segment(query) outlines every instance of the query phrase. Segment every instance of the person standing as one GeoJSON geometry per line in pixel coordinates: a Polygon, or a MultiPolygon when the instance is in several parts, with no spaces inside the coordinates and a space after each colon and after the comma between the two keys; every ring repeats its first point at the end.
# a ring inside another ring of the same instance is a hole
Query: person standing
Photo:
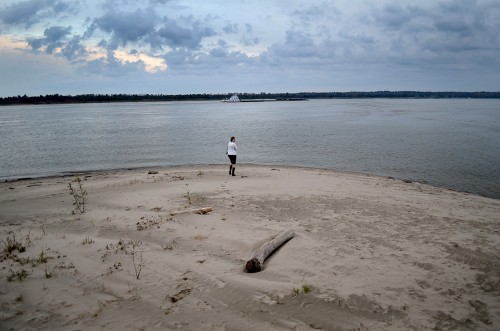
{"type": "Polygon", "coordinates": [[[237,147],[235,141],[236,140],[234,136],[233,135],[228,143],[227,150],[227,154],[230,160],[229,173],[230,175],[235,176],[236,157],[237,147]]]}

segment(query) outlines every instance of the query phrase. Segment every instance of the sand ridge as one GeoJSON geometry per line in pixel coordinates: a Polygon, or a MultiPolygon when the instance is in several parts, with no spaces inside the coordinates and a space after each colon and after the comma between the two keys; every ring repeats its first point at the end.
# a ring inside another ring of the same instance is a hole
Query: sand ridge
{"type": "Polygon", "coordinates": [[[85,213],[72,215],[73,197],[69,195],[68,184],[74,177],[58,177],[0,183],[0,238],[2,242],[0,264],[0,323],[4,329],[71,330],[113,329],[138,330],[184,329],[189,330],[398,330],[497,330],[500,324],[500,201],[421,184],[374,176],[320,169],[274,166],[239,165],[236,178],[229,176],[224,165],[160,168],[153,174],[144,169],[89,173],[80,175],[88,197],[85,213]],[[245,273],[244,266],[252,251],[267,240],[288,229],[294,230],[295,236],[268,259],[262,272],[253,274],[245,273]],[[4,248],[14,237],[26,250],[7,253],[4,248]],[[181,211],[212,206],[213,211],[204,215],[181,211]]]}

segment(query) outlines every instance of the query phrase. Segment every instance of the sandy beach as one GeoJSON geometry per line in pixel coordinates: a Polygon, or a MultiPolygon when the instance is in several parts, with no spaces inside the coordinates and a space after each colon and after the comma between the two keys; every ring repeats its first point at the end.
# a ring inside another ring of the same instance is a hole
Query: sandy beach
{"type": "Polygon", "coordinates": [[[319,169],[275,166],[239,165],[235,177],[229,176],[225,165],[205,166],[128,170],[80,174],[82,188],[87,192],[84,212],[74,211],[75,196],[70,195],[69,185],[76,177],[57,177],[0,183],[0,330],[318,330],[500,330],[500,201],[422,184],[381,177],[319,169]],[[255,249],[288,229],[296,235],[266,260],[263,272],[245,273],[245,264],[255,249]],[[209,206],[212,210],[204,214],[192,212],[209,206]]]}

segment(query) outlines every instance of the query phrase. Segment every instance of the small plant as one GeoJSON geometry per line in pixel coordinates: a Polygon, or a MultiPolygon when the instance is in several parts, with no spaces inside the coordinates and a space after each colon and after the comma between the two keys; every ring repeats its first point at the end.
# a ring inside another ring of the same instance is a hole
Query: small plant
{"type": "Polygon", "coordinates": [[[40,254],[37,258],[34,258],[31,262],[33,267],[36,267],[37,265],[47,263],[48,259],[48,258],[44,252],[43,249],[40,254]]]}
{"type": "Polygon", "coordinates": [[[302,285],[302,292],[306,294],[307,293],[311,292],[312,288],[312,286],[307,284],[303,284],[305,285],[302,285]]]}
{"type": "Polygon", "coordinates": [[[8,256],[13,262],[17,262],[21,265],[31,264],[32,267],[35,267],[41,264],[47,263],[49,257],[47,256],[43,250],[42,251],[38,257],[33,258],[25,257],[19,257],[18,255],[12,254],[8,256]]]}
{"type": "MultiPolygon", "coordinates": [[[[136,248],[143,244],[142,242],[137,240],[131,240],[125,241],[124,239],[120,238],[117,244],[106,244],[105,247],[106,251],[101,258],[103,262],[104,262],[109,254],[123,254],[127,255],[131,257],[134,268],[136,279],[139,279],[142,269],[144,265],[141,251],[136,250],[136,248]]],[[[111,272],[113,272],[113,268],[120,271],[121,263],[118,263],[109,268],[111,272]]]]}
{"type": "Polygon", "coordinates": [[[197,175],[199,176],[197,177],[201,177],[205,174],[201,171],[199,171],[197,175]]]}
{"type": "Polygon", "coordinates": [[[174,247],[176,243],[176,240],[174,239],[169,243],[165,243],[160,246],[165,250],[173,250],[174,247]]]}
{"type": "Polygon", "coordinates": [[[22,269],[14,272],[11,268],[10,271],[9,275],[7,275],[7,281],[11,282],[12,281],[16,280],[18,281],[22,281],[25,279],[26,279],[29,274],[26,270],[22,269]]]}
{"type": "Polygon", "coordinates": [[[193,193],[192,194],[189,190],[189,186],[190,185],[186,184],[186,194],[185,192],[184,196],[187,200],[189,205],[193,204],[192,203],[193,193]]]}
{"type": "Polygon", "coordinates": [[[133,241],[132,243],[131,241],[132,247],[132,253],[131,251],[132,259],[133,263],[136,277],[136,279],[139,279],[140,275],[143,265],[142,252],[140,252],[140,256],[137,258],[138,260],[136,264],[136,254],[135,247],[139,246],[141,243],[137,241],[133,241]]]}
{"type": "Polygon", "coordinates": [[[70,195],[72,195],[74,200],[73,204],[75,208],[72,212],[72,214],[76,214],[77,212],[82,213],[86,212],[85,211],[85,206],[87,198],[87,191],[83,189],[82,181],[81,181],[80,177],[77,176],[73,181],[68,184],[70,191],[70,195]],[[71,184],[74,183],[73,185],[71,184]]]}
{"type": "Polygon", "coordinates": [[[46,266],[45,269],[45,277],[48,279],[52,278],[54,276],[54,272],[53,271],[49,271],[48,268],[48,266],[46,266]]]}
{"type": "Polygon", "coordinates": [[[160,228],[161,223],[164,221],[161,215],[157,216],[154,216],[150,218],[145,219],[145,217],[141,217],[141,221],[140,221],[136,223],[137,229],[139,231],[146,230],[153,227],[160,228]]]}
{"type": "Polygon", "coordinates": [[[20,253],[22,253],[26,251],[26,247],[20,242],[16,240],[15,234],[13,234],[12,237],[8,236],[5,243],[4,244],[4,253],[11,254],[12,252],[16,250],[20,253]]]}
{"type": "Polygon", "coordinates": [[[9,256],[12,261],[15,262],[19,263],[21,265],[25,265],[29,263],[32,263],[33,265],[33,260],[28,257],[25,258],[17,256],[18,255],[11,255],[9,256]]]}
{"type": "Polygon", "coordinates": [[[300,293],[306,294],[312,291],[313,286],[306,284],[305,284],[300,287],[302,288],[294,288],[293,287],[291,296],[293,297],[297,297],[300,293]]]}
{"type": "Polygon", "coordinates": [[[25,246],[27,247],[31,246],[32,242],[32,236],[31,232],[27,232],[29,233],[25,236],[25,246]]]}
{"type": "Polygon", "coordinates": [[[93,239],[87,236],[86,236],[82,242],[82,245],[92,244],[94,243],[93,239]]]}

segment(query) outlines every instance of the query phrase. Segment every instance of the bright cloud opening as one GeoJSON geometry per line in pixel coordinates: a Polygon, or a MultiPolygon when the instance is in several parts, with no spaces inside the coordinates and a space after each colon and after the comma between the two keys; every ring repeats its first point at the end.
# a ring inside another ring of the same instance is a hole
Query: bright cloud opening
{"type": "Polygon", "coordinates": [[[166,63],[165,59],[151,56],[144,54],[131,54],[124,51],[118,50],[114,52],[115,58],[119,60],[122,64],[128,63],[126,62],[133,63],[142,62],[145,66],[145,70],[150,73],[157,73],[162,71],[166,71],[168,67],[166,63]]]}

